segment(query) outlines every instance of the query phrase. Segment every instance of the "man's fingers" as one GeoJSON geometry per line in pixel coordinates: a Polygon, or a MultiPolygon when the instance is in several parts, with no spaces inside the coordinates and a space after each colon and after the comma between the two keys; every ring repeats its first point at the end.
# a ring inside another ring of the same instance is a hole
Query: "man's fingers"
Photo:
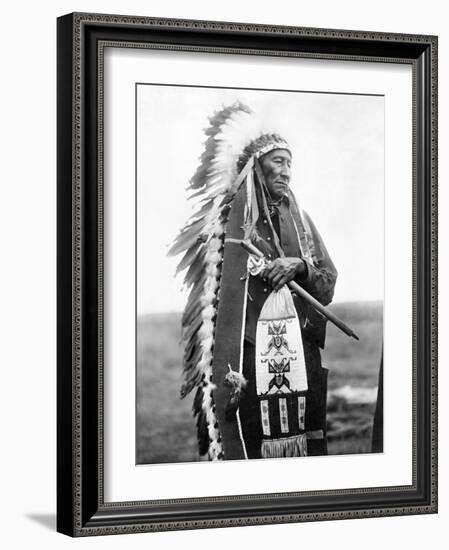
{"type": "Polygon", "coordinates": [[[276,290],[278,290],[283,286],[288,283],[290,279],[287,274],[283,273],[282,273],[277,276],[271,281],[272,287],[276,290]]]}
{"type": "Polygon", "coordinates": [[[265,270],[266,276],[272,272],[276,267],[277,265],[275,261],[271,261],[267,266],[265,270]]]}
{"type": "Polygon", "coordinates": [[[274,288],[277,292],[279,290],[288,282],[286,277],[281,277],[281,279],[275,284],[274,288]]]}
{"type": "Polygon", "coordinates": [[[273,266],[272,266],[270,270],[267,269],[265,274],[264,275],[265,278],[272,282],[274,277],[280,273],[280,269],[279,266],[275,265],[273,266]]]}

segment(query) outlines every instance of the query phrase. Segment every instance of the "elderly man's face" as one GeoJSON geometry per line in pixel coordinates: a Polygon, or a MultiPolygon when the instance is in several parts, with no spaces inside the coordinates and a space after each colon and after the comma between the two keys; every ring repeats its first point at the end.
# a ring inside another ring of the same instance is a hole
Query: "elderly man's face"
{"type": "Polygon", "coordinates": [[[291,162],[292,160],[290,152],[284,149],[276,149],[264,155],[260,160],[260,164],[265,178],[266,185],[270,194],[273,199],[279,199],[286,194],[290,182],[291,172],[291,162]]]}

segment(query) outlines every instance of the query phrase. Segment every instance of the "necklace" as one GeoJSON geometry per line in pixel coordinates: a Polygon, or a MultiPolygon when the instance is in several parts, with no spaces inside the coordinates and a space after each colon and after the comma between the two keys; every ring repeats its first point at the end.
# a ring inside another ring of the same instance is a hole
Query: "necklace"
{"type": "Polygon", "coordinates": [[[270,199],[268,201],[268,208],[270,216],[271,217],[272,217],[278,213],[278,209],[284,197],[281,197],[281,198],[275,201],[270,199]]]}

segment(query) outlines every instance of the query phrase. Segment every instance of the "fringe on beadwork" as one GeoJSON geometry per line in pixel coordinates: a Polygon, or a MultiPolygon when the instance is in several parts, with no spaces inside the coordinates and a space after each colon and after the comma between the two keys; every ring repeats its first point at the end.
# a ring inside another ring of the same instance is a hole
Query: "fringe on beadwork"
{"type": "Polygon", "coordinates": [[[265,439],[262,441],[261,454],[262,458],[300,457],[307,456],[307,438],[306,433],[291,437],[278,439],[265,439]]]}

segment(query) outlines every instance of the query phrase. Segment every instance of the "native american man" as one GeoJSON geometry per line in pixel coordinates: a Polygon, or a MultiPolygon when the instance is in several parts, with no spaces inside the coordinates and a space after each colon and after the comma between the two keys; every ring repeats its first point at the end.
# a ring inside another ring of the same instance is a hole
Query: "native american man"
{"type": "Polygon", "coordinates": [[[208,454],[209,459],[238,459],[326,454],[326,410],[327,370],[321,367],[320,347],[324,348],[326,319],[302,298],[289,290],[287,283],[294,281],[325,306],[332,301],[337,273],[321,238],[308,215],[300,209],[290,188],[292,153],[289,144],[278,134],[261,129],[249,108],[239,102],[218,112],[211,118],[201,162],[190,184],[193,195],[201,199],[197,211],[182,230],[171,250],[172,254],[185,253],[178,270],[186,269],[185,282],[191,291],[183,316],[184,371],[185,382],[181,391],[182,397],[196,387],[194,410],[197,420],[200,455],[208,454]],[[240,245],[243,241],[252,243],[264,256],[262,264],[240,245]]]}

